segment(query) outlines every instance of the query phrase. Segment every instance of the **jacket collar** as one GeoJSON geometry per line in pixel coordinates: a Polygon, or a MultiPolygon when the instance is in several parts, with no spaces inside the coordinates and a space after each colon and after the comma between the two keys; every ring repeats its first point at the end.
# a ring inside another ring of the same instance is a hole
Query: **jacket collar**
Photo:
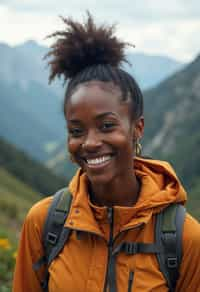
{"type": "MultiPolygon", "coordinates": [[[[137,158],[134,162],[136,174],[141,182],[141,189],[138,201],[133,207],[126,207],[114,206],[114,221],[116,232],[119,232],[126,229],[133,228],[141,224],[146,223],[149,221],[152,215],[159,212],[168,205],[174,202],[184,203],[186,200],[186,194],[175,173],[168,163],[154,160],[141,159],[137,158]]],[[[104,235],[100,226],[108,224],[107,213],[107,207],[100,207],[92,204],[89,199],[88,190],[88,182],[86,174],[79,169],[69,185],[69,189],[73,196],[72,206],[67,220],[65,225],[73,229],[85,231],[96,234],[103,237],[104,235]]]]}

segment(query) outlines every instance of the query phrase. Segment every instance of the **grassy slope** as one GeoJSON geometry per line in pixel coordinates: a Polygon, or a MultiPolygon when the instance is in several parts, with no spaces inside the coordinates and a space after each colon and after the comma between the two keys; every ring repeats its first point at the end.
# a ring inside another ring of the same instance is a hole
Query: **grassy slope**
{"type": "Polygon", "coordinates": [[[10,238],[16,242],[17,236],[24,218],[28,210],[33,204],[34,202],[38,201],[41,197],[28,186],[21,182],[12,175],[8,173],[4,168],[0,168],[0,210],[2,210],[0,213],[0,230],[1,234],[0,235],[5,234],[10,238]]]}
{"type": "Polygon", "coordinates": [[[8,249],[1,246],[0,249],[0,292],[11,292],[12,286],[13,271],[15,263],[14,255],[16,251],[19,236],[21,227],[25,216],[29,208],[37,201],[41,199],[38,193],[34,192],[30,187],[23,183],[11,174],[7,172],[4,168],[0,167],[0,229],[0,240],[8,240],[10,246],[8,249]]]}
{"type": "Polygon", "coordinates": [[[191,190],[191,192],[188,192],[188,198],[187,209],[193,217],[194,216],[200,223],[200,176],[195,185],[191,190]]]}

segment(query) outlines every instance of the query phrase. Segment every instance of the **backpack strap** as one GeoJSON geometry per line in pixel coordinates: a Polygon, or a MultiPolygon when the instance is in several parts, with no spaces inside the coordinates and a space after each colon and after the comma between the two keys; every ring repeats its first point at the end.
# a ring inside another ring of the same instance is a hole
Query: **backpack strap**
{"type": "Polygon", "coordinates": [[[68,187],[60,190],[54,195],[53,200],[49,208],[48,212],[43,231],[43,237],[42,241],[45,254],[33,265],[33,269],[37,271],[44,263],[46,269],[45,271],[45,275],[44,279],[41,284],[44,291],[48,291],[48,281],[49,277],[48,268],[51,263],[57,256],[60,253],[69,237],[70,233],[70,229],[63,227],[69,213],[71,205],[72,197],[71,193],[69,192],[68,187]]]}
{"type": "Polygon", "coordinates": [[[53,201],[49,209],[46,221],[44,226],[43,237],[43,244],[45,251],[46,258],[48,259],[51,253],[52,249],[56,246],[60,236],[62,230],[70,209],[71,204],[72,196],[69,191],[68,188],[66,188],[59,190],[54,196],[53,201]]]}
{"type": "Polygon", "coordinates": [[[170,292],[175,291],[176,283],[178,279],[179,275],[179,268],[181,263],[182,255],[182,236],[185,214],[185,209],[182,205],[178,204],[171,204],[161,212],[156,215],[155,236],[155,241],[160,250],[164,251],[156,254],[160,269],[166,279],[168,287],[170,292]]]}

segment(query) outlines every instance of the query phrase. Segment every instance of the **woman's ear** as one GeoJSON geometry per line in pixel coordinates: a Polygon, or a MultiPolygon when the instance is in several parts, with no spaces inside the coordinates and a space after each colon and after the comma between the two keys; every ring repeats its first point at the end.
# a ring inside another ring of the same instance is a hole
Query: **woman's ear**
{"type": "Polygon", "coordinates": [[[144,131],[144,118],[142,115],[140,118],[135,121],[134,122],[133,141],[136,141],[141,139],[143,135],[144,131]]]}

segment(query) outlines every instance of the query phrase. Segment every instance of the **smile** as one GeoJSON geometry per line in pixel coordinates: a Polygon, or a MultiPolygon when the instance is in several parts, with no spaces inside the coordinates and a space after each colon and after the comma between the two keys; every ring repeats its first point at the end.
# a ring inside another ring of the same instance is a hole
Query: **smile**
{"type": "Polygon", "coordinates": [[[103,164],[111,159],[111,155],[107,155],[105,156],[104,156],[96,158],[90,159],[86,159],[87,164],[93,166],[97,166],[103,164]]]}

